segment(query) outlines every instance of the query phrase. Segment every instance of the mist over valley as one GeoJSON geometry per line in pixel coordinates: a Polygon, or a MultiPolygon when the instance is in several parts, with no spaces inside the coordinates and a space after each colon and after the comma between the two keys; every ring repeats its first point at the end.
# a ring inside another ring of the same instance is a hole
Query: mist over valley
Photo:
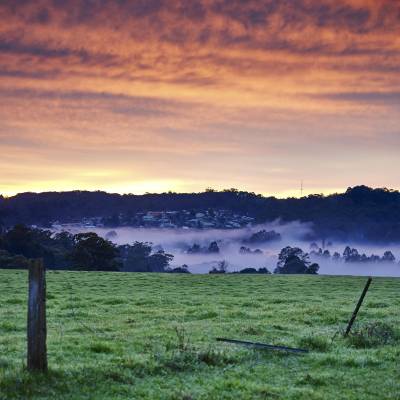
{"type": "Polygon", "coordinates": [[[400,277],[400,244],[390,244],[386,245],[352,241],[346,242],[326,240],[310,240],[314,235],[312,224],[296,221],[289,223],[275,222],[257,225],[245,228],[228,230],[224,229],[161,228],[150,228],[116,227],[112,229],[101,227],[86,227],[82,225],[65,225],[57,227],[56,231],[66,230],[74,234],[84,232],[95,232],[100,236],[118,245],[132,244],[136,242],[142,242],[151,243],[155,251],[161,249],[174,256],[171,264],[171,268],[186,265],[191,273],[207,273],[224,260],[227,264],[227,272],[237,272],[246,268],[267,268],[271,273],[275,269],[281,249],[287,246],[299,248],[310,255],[310,260],[320,265],[319,274],[334,275],[383,276],[400,277]],[[360,255],[364,254],[368,257],[376,255],[382,258],[386,251],[390,251],[397,260],[390,262],[386,262],[382,260],[346,261],[342,255],[347,246],[358,251],[360,255]],[[258,232],[276,233],[278,237],[264,241],[250,240],[258,232]],[[219,251],[210,251],[211,243],[216,243],[219,251]],[[335,261],[333,255],[338,252],[341,257],[335,261]],[[193,247],[198,245],[197,249],[193,247]]]}

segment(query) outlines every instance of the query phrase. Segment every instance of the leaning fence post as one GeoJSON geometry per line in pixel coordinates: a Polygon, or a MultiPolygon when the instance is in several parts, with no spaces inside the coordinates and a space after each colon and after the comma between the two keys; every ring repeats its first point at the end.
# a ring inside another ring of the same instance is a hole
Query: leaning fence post
{"type": "Polygon", "coordinates": [[[32,260],[29,266],[29,284],[28,307],[27,336],[27,366],[28,370],[47,371],[47,359],[46,336],[47,332],[46,325],[46,293],[45,270],[42,259],[37,260],[32,260]]]}
{"type": "Polygon", "coordinates": [[[346,330],[344,334],[344,337],[348,336],[348,335],[357,316],[357,314],[361,306],[365,296],[368,290],[371,283],[372,279],[373,278],[369,277],[364,288],[362,293],[356,306],[355,310],[354,310],[350,320],[349,321],[346,330]]]}

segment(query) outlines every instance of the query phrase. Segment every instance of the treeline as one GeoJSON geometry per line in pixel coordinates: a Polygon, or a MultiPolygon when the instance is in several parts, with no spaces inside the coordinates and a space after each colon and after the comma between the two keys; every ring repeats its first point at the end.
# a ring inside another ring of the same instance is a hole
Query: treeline
{"type": "MultiPolygon", "coordinates": [[[[278,256],[277,264],[273,272],[275,274],[318,274],[319,268],[319,264],[311,262],[309,254],[297,247],[287,246],[281,250],[278,256]]],[[[224,260],[220,262],[214,267],[208,272],[211,274],[222,274],[229,273],[229,264],[224,260]]],[[[232,273],[253,274],[272,274],[265,266],[257,269],[252,267],[247,267],[239,271],[232,273]]]]}
{"type": "Polygon", "coordinates": [[[387,189],[372,189],[365,186],[350,187],[345,193],[326,196],[316,195],[300,198],[279,199],[231,189],[222,191],[208,190],[202,193],[188,193],[184,194],[172,193],[136,195],[123,195],[100,192],[75,191],[71,192],[25,193],[8,198],[0,197],[0,225],[7,227],[20,223],[31,225],[46,226],[55,221],[66,222],[79,222],[84,218],[99,217],[118,220],[115,216],[122,215],[131,216],[144,211],[188,210],[227,209],[239,214],[251,216],[258,223],[280,219],[285,222],[297,220],[304,222],[312,222],[314,226],[315,238],[331,238],[345,240],[365,240],[375,242],[400,242],[400,192],[387,189]]]}
{"type": "MultiPolygon", "coordinates": [[[[143,242],[136,242],[131,245],[126,244],[118,246],[92,232],[73,234],[68,232],[54,233],[50,231],[21,225],[17,225],[12,228],[0,233],[0,268],[9,269],[16,269],[27,268],[31,259],[42,258],[47,269],[60,269],[94,271],[156,272],[188,273],[188,265],[183,265],[179,267],[171,268],[170,263],[173,259],[173,255],[169,254],[158,248],[153,248],[151,243],[143,242]]],[[[309,255],[298,248],[286,247],[279,253],[277,266],[273,273],[288,274],[316,274],[319,268],[318,264],[311,263],[309,255]]],[[[228,263],[223,260],[209,272],[212,273],[228,273],[228,263]]],[[[245,268],[240,273],[253,273],[268,274],[271,272],[266,268],[245,268]]],[[[217,242],[212,242],[210,248],[217,246],[217,242]]]]}
{"type": "Polygon", "coordinates": [[[173,256],[161,250],[154,251],[150,243],[135,242],[131,245],[117,246],[111,242],[102,238],[95,233],[80,233],[75,235],[65,232],[54,234],[47,230],[32,228],[22,225],[18,225],[0,234],[0,268],[20,269],[29,267],[29,259],[42,258],[47,269],[64,269],[98,271],[124,271],[147,272],[162,272],[166,271],[173,256]]]}
{"type": "Polygon", "coordinates": [[[348,263],[392,263],[396,262],[396,258],[392,252],[393,251],[387,250],[381,256],[374,254],[369,255],[369,256],[364,253],[360,253],[357,249],[349,246],[346,246],[342,254],[336,251],[332,252],[328,249],[324,250],[320,248],[315,249],[313,244],[310,246],[314,249],[309,254],[315,258],[326,259],[330,259],[334,261],[342,261],[348,263]]]}

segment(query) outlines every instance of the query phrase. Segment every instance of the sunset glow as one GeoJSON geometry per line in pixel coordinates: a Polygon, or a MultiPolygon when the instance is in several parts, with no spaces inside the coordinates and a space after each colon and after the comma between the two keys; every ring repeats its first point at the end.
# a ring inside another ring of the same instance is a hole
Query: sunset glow
{"type": "Polygon", "coordinates": [[[400,107],[400,3],[392,0],[202,0],[62,1],[39,0],[35,1],[4,1],[0,3],[0,193],[11,195],[18,192],[83,189],[130,193],[177,191],[201,191],[208,187],[219,189],[232,187],[276,196],[299,195],[300,181],[304,180],[304,193],[331,193],[359,184],[399,189],[400,107]]]}

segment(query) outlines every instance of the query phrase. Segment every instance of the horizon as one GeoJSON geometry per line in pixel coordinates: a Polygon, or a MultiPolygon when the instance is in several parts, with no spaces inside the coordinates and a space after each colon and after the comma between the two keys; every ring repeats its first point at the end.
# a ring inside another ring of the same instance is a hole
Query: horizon
{"type": "Polygon", "coordinates": [[[260,195],[266,198],[273,197],[284,200],[284,199],[295,198],[299,199],[308,197],[309,196],[314,196],[321,195],[325,197],[332,195],[336,195],[345,194],[350,189],[357,187],[366,187],[372,190],[379,190],[400,191],[400,189],[383,187],[372,187],[362,184],[358,184],[356,185],[347,187],[347,188],[327,193],[318,192],[308,193],[303,190],[302,195],[298,193],[293,195],[284,195],[280,196],[272,193],[262,193],[252,192],[236,188],[229,188],[217,189],[209,187],[200,191],[194,192],[185,192],[183,191],[179,192],[170,190],[162,192],[145,192],[141,193],[121,192],[113,192],[105,190],[97,190],[75,189],[57,191],[59,190],[35,191],[30,191],[20,192],[10,195],[0,193],[3,198],[11,198],[25,194],[38,194],[36,195],[51,193],[57,193],[86,192],[95,193],[99,192],[111,195],[131,195],[135,196],[150,195],[177,194],[201,194],[209,191],[214,192],[220,192],[232,190],[236,190],[240,192],[254,193],[256,195],[260,195]]]}
{"type": "MultiPolygon", "coordinates": [[[[7,198],[15,197],[15,196],[26,193],[39,194],[56,192],[57,193],[81,191],[96,192],[104,192],[109,194],[128,195],[137,195],[137,196],[149,194],[163,194],[171,192],[179,194],[198,193],[203,193],[210,189],[214,191],[219,192],[230,189],[226,188],[206,188],[202,190],[194,191],[178,191],[170,189],[162,191],[139,191],[135,192],[123,191],[114,191],[105,189],[83,188],[76,189],[68,188],[63,190],[27,190],[16,192],[0,192],[0,196],[7,198]]],[[[299,198],[314,195],[322,195],[327,196],[338,193],[344,193],[348,188],[340,188],[328,190],[315,191],[303,189],[302,196],[300,187],[296,190],[289,190],[277,193],[261,192],[255,192],[250,190],[235,188],[240,191],[247,192],[251,192],[264,197],[275,197],[281,199],[292,197],[293,198],[299,198]]],[[[357,187],[361,185],[353,185],[357,187]]],[[[375,188],[380,189],[380,186],[375,188]]],[[[392,190],[398,190],[397,188],[392,190]]]]}

